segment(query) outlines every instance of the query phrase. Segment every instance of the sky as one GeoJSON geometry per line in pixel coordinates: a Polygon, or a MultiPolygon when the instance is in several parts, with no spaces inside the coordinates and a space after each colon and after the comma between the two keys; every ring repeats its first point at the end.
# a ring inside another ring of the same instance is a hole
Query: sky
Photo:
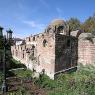
{"type": "Polygon", "coordinates": [[[81,22],[83,22],[90,16],[94,14],[95,14],[95,0],[0,0],[0,27],[1,25],[4,29],[4,32],[10,28],[13,32],[13,36],[15,37],[19,37],[23,38],[28,36],[32,34],[34,35],[44,31],[44,30],[52,20],[57,19],[61,19],[65,20],[65,21],[70,19],[72,17],[78,18],[81,22]]]}

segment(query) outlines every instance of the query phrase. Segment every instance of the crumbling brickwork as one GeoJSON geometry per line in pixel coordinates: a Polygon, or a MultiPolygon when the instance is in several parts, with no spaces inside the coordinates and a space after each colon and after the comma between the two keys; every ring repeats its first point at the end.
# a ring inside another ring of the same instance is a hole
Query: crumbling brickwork
{"type": "Polygon", "coordinates": [[[55,58],[56,62],[55,67],[55,72],[57,72],[61,70],[70,69],[72,67],[76,67],[77,65],[78,51],[78,39],[75,37],[63,35],[58,34],[60,35],[56,35],[56,37],[54,38],[56,38],[55,53],[56,57],[55,58]]]}
{"type": "Polygon", "coordinates": [[[43,33],[32,36],[32,35],[26,38],[22,42],[20,41],[16,43],[19,43],[11,47],[11,49],[13,57],[14,58],[20,61],[26,65],[27,67],[28,68],[39,73],[43,72],[43,71],[52,79],[54,79],[55,74],[58,73],[65,71],[68,69],[72,69],[71,67],[75,68],[77,65],[77,59],[78,53],[77,55],[78,42],[77,37],[75,37],[71,36],[69,31],[68,26],[63,20],[54,20],[54,21],[50,23],[48,27],[47,27],[43,33]]]}
{"type": "Polygon", "coordinates": [[[78,49],[78,62],[84,64],[85,65],[90,64],[94,64],[95,62],[95,38],[90,36],[93,34],[89,33],[83,33],[79,36],[78,49]]]}

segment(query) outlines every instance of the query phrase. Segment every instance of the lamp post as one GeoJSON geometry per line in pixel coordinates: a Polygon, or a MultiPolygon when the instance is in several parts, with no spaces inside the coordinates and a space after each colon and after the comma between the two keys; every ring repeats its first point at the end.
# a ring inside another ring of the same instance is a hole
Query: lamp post
{"type": "Polygon", "coordinates": [[[10,39],[8,40],[12,39],[12,35],[13,31],[10,29],[8,30],[7,31],[7,39],[10,39]]]}
{"type": "Polygon", "coordinates": [[[2,34],[3,27],[0,26],[0,38],[3,37],[3,32],[2,34]]]}
{"type": "Polygon", "coordinates": [[[4,36],[4,42],[3,46],[4,44],[4,49],[3,62],[3,73],[4,75],[2,87],[3,94],[4,94],[8,91],[8,87],[6,81],[6,36],[4,36]]]}
{"type": "MultiPolygon", "coordinates": [[[[11,30],[7,31],[7,39],[5,34],[4,37],[2,32],[1,33],[3,37],[3,73],[4,75],[2,87],[3,95],[4,93],[5,95],[8,90],[8,86],[6,80],[6,48],[8,44],[10,39],[12,39],[12,31],[11,30]],[[10,31],[11,31],[11,32],[10,33],[10,31]]],[[[2,28],[0,28],[1,29],[3,29],[1,31],[4,29],[2,28]]]]}
{"type": "Polygon", "coordinates": [[[3,28],[0,26],[0,62],[1,64],[0,69],[4,68],[3,67],[3,63],[2,65],[3,58],[1,57],[3,57],[2,53],[3,55],[3,50],[2,52],[3,46],[3,33],[2,32],[3,28]]]}

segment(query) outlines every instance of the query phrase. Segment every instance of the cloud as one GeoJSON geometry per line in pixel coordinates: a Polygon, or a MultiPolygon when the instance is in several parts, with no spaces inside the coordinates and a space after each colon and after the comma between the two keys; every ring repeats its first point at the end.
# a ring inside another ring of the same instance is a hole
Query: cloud
{"type": "Polygon", "coordinates": [[[28,25],[33,28],[44,29],[45,28],[45,24],[41,24],[34,21],[24,21],[22,22],[28,25]]]}

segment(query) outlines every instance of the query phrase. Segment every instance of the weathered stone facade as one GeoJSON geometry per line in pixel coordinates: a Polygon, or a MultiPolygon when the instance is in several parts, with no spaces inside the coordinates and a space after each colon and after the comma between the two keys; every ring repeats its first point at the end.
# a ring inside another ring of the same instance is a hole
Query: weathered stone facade
{"type": "Polygon", "coordinates": [[[79,54],[78,62],[84,64],[85,65],[89,64],[93,64],[94,66],[95,62],[95,38],[91,36],[93,35],[90,33],[83,33],[79,36],[79,40],[78,45],[79,43],[78,48],[78,56],[79,54]]]}
{"type": "Polygon", "coordinates": [[[90,33],[86,33],[82,31],[78,30],[74,31],[72,31],[71,34],[73,36],[78,37],[78,63],[80,63],[84,65],[89,65],[90,64],[95,65],[95,36],[90,33]]]}
{"type": "Polygon", "coordinates": [[[71,69],[76,68],[77,64],[78,54],[78,38],[70,35],[69,28],[67,24],[62,20],[54,20],[54,21],[50,23],[48,27],[47,27],[43,33],[32,36],[26,37],[25,40],[16,42],[16,44],[15,45],[11,47],[12,54],[15,59],[20,61],[26,65],[27,67],[28,68],[39,73],[43,72],[48,75],[51,79],[54,79],[55,75],[61,72],[67,71],[67,70],[71,69]]]}
{"type": "Polygon", "coordinates": [[[78,41],[76,37],[63,35],[57,34],[59,35],[56,35],[55,39],[56,38],[55,53],[56,57],[55,58],[56,61],[54,62],[56,63],[55,66],[55,70],[56,72],[60,72],[60,70],[65,71],[63,70],[68,69],[72,67],[76,67],[77,66],[78,52],[78,41]]]}

